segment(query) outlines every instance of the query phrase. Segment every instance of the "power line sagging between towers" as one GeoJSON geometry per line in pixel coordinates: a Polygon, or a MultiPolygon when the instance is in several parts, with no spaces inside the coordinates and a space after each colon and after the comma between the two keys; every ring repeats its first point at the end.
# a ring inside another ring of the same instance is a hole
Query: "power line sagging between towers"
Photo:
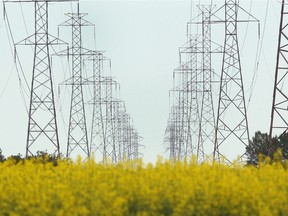
{"type": "Polygon", "coordinates": [[[244,87],[241,68],[238,41],[238,36],[237,28],[238,22],[259,22],[258,20],[238,5],[238,1],[234,0],[225,0],[225,4],[220,8],[216,10],[215,5],[202,5],[198,6],[199,14],[188,23],[187,34],[188,41],[184,46],[180,48],[180,61],[179,72],[174,75],[176,82],[173,90],[173,104],[168,121],[165,140],[168,144],[171,160],[190,160],[191,156],[196,156],[199,163],[205,160],[218,161],[223,160],[229,163],[238,158],[232,158],[228,156],[229,152],[233,149],[238,149],[239,153],[239,161],[245,161],[245,150],[249,149],[249,135],[247,114],[244,93],[244,87]],[[213,42],[213,36],[212,25],[216,24],[224,24],[224,42],[222,47],[222,42],[213,42]],[[217,60],[212,60],[212,54],[219,54],[223,55],[221,73],[219,68],[212,68],[212,63],[217,60]],[[243,11],[250,19],[244,20],[239,21],[239,11],[243,11]],[[201,28],[201,34],[197,31],[201,28]],[[188,51],[183,53],[183,49],[188,51]]]}
{"type": "MultiPolygon", "coordinates": [[[[120,99],[119,94],[120,89],[119,85],[111,75],[111,69],[111,64],[104,64],[111,61],[104,56],[104,52],[84,47],[83,26],[94,26],[94,24],[87,21],[84,17],[88,13],[80,13],[79,2],[77,4],[77,11],[65,14],[70,18],[58,26],[66,26],[72,28],[71,35],[70,34],[71,42],[67,43],[49,34],[48,27],[53,28],[48,24],[49,20],[48,6],[50,2],[57,2],[59,1],[48,0],[46,1],[28,1],[34,3],[35,15],[35,34],[14,45],[33,45],[34,60],[30,102],[28,134],[26,152],[26,156],[35,155],[37,151],[41,151],[58,156],[64,153],[67,157],[74,158],[79,154],[84,160],[92,155],[96,155],[96,160],[106,162],[116,163],[120,161],[136,159],[143,156],[140,152],[143,147],[141,143],[142,138],[134,127],[132,118],[127,112],[124,101],[120,99]],[[64,116],[69,113],[68,131],[66,135],[58,128],[59,121],[56,121],[57,105],[54,99],[55,85],[59,84],[63,86],[71,87],[71,97],[69,103],[69,109],[64,111],[64,116]],[[67,58],[68,62],[71,66],[70,77],[63,82],[63,80],[56,80],[54,72],[58,67],[54,65],[52,71],[51,62],[52,56],[59,56],[62,62],[67,58]],[[62,44],[67,45],[67,49],[57,52],[50,53],[50,46],[62,44]],[[64,140],[67,140],[66,151],[61,151],[64,140]],[[87,64],[92,65],[87,73],[87,64]],[[87,94],[92,89],[93,94],[87,94]],[[87,111],[92,110],[92,114],[87,111]],[[104,73],[108,70],[110,73],[104,73]]],[[[14,2],[21,3],[21,1],[15,1],[14,2]]]]}

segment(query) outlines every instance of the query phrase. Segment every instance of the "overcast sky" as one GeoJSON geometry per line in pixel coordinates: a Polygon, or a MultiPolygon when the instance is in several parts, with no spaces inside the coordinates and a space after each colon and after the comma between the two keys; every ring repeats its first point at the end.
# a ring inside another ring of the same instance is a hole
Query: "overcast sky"
{"type": "MultiPolygon", "coordinates": [[[[145,145],[143,152],[145,161],[155,161],[157,155],[168,157],[167,146],[163,144],[166,125],[169,114],[169,91],[173,86],[173,69],[177,67],[179,62],[178,48],[186,42],[186,24],[189,20],[192,12],[192,17],[197,15],[197,6],[199,1],[192,1],[192,11],[191,9],[191,1],[80,1],[80,11],[87,13],[86,19],[95,24],[96,30],[96,49],[105,51],[105,55],[112,60],[112,73],[121,86],[121,98],[125,101],[128,112],[134,120],[134,126],[144,139],[141,143],[145,145]]],[[[246,100],[248,105],[248,117],[250,134],[251,138],[257,130],[268,132],[270,121],[274,71],[275,65],[280,13],[280,5],[279,1],[256,0],[252,1],[240,1],[240,5],[260,20],[261,24],[261,39],[258,39],[258,24],[239,24],[239,42],[241,50],[241,58],[246,100]],[[255,63],[259,59],[259,66],[255,70],[255,63]],[[261,52],[257,53],[257,46],[261,52]]],[[[27,91],[20,71],[21,87],[13,59],[14,51],[8,43],[12,43],[3,18],[0,21],[0,58],[1,69],[0,78],[0,147],[5,155],[20,153],[24,155],[26,142],[28,120],[26,107],[29,100],[28,95],[20,93],[27,91]]],[[[33,4],[29,3],[15,4],[10,3],[6,7],[14,41],[18,42],[33,33],[33,4]]],[[[58,116],[64,116],[58,119],[61,129],[60,142],[62,150],[66,149],[66,135],[68,118],[65,114],[65,105],[69,104],[69,88],[62,88],[59,95],[58,85],[67,76],[67,67],[64,59],[63,67],[54,71],[54,80],[56,95],[58,116]],[[59,105],[63,105],[62,110],[59,105]]],[[[74,3],[51,3],[49,10],[49,30],[51,34],[57,35],[57,25],[66,20],[64,13],[70,12],[76,8],[74,3]]],[[[25,76],[30,84],[31,79],[32,53],[31,47],[22,47],[17,47],[25,76]]],[[[87,29],[83,31],[84,46],[90,49],[95,49],[93,28],[87,29]]],[[[212,29],[214,42],[223,44],[223,26],[216,26],[212,29]]],[[[68,36],[69,30],[63,28],[60,32],[65,40],[68,36]]],[[[216,61],[221,58],[215,56],[215,70],[219,75],[221,70],[216,61]]],[[[212,1],[218,8],[223,5],[224,1],[212,1]]],[[[60,60],[55,60],[55,65],[61,65],[60,60]]],[[[236,148],[234,155],[240,154],[236,148]]],[[[202,4],[211,2],[201,0],[202,4]]],[[[243,14],[243,19],[247,19],[247,15],[243,14]]],[[[214,95],[219,94],[216,89],[214,95]]],[[[92,112],[90,107],[87,112],[92,112]]],[[[0,11],[4,11],[1,5],[0,11]]]]}

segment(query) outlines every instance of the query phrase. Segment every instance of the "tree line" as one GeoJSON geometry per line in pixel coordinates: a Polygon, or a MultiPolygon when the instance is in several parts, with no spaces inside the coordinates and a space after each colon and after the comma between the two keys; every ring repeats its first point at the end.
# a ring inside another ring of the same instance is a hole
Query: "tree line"
{"type": "Polygon", "coordinates": [[[57,166],[59,160],[65,160],[69,161],[69,159],[65,158],[62,155],[58,156],[51,154],[46,153],[48,152],[42,151],[38,151],[36,154],[36,155],[25,157],[24,158],[21,154],[13,155],[12,155],[6,158],[3,154],[1,148],[0,150],[0,163],[4,162],[7,160],[11,160],[16,164],[20,163],[24,163],[25,160],[34,160],[36,161],[44,164],[49,163],[53,163],[54,166],[57,166]]]}
{"type": "MultiPolygon", "coordinates": [[[[276,158],[279,159],[279,154],[274,153],[281,151],[282,160],[288,160],[288,133],[285,133],[280,136],[274,136],[269,143],[269,137],[268,133],[263,133],[258,130],[249,142],[250,145],[246,147],[246,152],[245,154],[247,158],[247,165],[253,165],[257,166],[261,157],[269,157],[272,163],[276,158]]],[[[2,154],[2,150],[0,148],[0,163],[5,161],[11,159],[16,163],[24,162],[26,160],[36,159],[38,161],[44,163],[52,163],[57,166],[57,161],[62,160],[70,160],[63,157],[65,156],[56,156],[43,151],[38,151],[36,155],[30,156],[26,158],[20,154],[16,155],[12,155],[7,158],[2,154]]]]}
{"type": "Polygon", "coordinates": [[[269,157],[272,163],[275,159],[279,160],[279,151],[281,154],[282,160],[287,160],[288,158],[288,132],[284,133],[279,136],[275,136],[271,138],[271,141],[269,141],[269,134],[267,133],[263,133],[259,131],[258,130],[249,142],[250,146],[246,147],[247,164],[258,165],[260,159],[262,158],[269,157]]]}

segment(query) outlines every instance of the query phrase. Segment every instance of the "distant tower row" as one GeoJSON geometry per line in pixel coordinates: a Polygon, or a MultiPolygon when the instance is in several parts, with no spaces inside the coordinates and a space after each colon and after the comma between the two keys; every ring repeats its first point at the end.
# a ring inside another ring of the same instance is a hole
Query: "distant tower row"
{"type": "Polygon", "coordinates": [[[235,0],[226,0],[224,6],[225,16],[225,20],[212,20],[212,18],[219,17],[214,14],[212,5],[204,6],[199,6],[201,21],[196,21],[192,20],[187,24],[193,33],[192,24],[201,25],[202,29],[201,35],[194,34],[195,36],[188,35],[188,41],[184,46],[180,48],[180,64],[178,76],[181,83],[173,89],[175,98],[168,122],[165,139],[169,146],[170,152],[170,159],[175,160],[189,159],[192,155],[197,156],[198,162],[205,160],[218,161],[223,159],[228,163],[232,163],[231,158],[227,157],[227,153],[234,148],[242,148],[243,152],[240,156],[240,160],[244,159],[245,148],[249,148],[249,134],[247,116],[244,93],[244,86],[242,76],[239,51],[237,34],[238,14],[238,10],[242,9],[235,0]],[[224,49],[217,45],[216,49],[211,49],[212,40],[211,39],[211,24],[215,23],[225,23],[225,34],[224,49]],[[223,58],[220,80],[216,80],[217,75],[212,68],[211,57],[212,53],[223,53],[223,58]],[[218,100],[214,102],[212,89],[219,85],[219,91],[218,100]],[[214,115],[214,107],[217,107],[216,122],[214,115]],[[189,139],[182,139],[188,135],[189,139]]]}
{"type": "MultiPolygon", "coordinates": [[[[59,26],[72,26],[72,42],[70,47],[55,54],[59,56],[66,56],[71,57],[72,71],[72,77],[60,84],[69,85],[72,87],[70,106],[69,123],[66,157],[81,155],[84,159],[92,154],[101,153],[102,161],[109,161],[115,163],[122,160],[135,159],[141,156],[140,148],[143,147],[140,143],[142,139],[132,125],[132,118],[126,113],[125,102],[117,98],[117,88],[118,84],[110,77],[103,74],[103,62],[108,59],[103,56],[103,52],[96,51],[83,48],[82,41],[82,26],[95,26],[83,18],[87,13],[79,13],[79,2],[76,13],[68,13],[69,19],[59,26]],[[85,85],[93,85],[93,97],[90,102],[93,106],[91,137],[90,144],[88,141],[88,134],[85,110],[85,106],[83,87],[85,85]],[[83,78],[83,62],[89,60],[93,63],[93,74],[91,78],[87,77],[83,78]]],[[[60,155],[60,147],[53,87],[51,65],[49,48],[51,45],[66,44],[66,43],[48,33],[48,2],[60,2],[55,0],[47,0],[43,1],[34,1],[35,11],[35,33],[31,36],[16,44],[34,45],[34,61],[29,113],[28,135],[26,149],[26,156],[34,155],[36,151],[46,151],[55,155],[60,155]]],[[[22,2],[20,1],[5,1],[8,2],[22,2]]]]}

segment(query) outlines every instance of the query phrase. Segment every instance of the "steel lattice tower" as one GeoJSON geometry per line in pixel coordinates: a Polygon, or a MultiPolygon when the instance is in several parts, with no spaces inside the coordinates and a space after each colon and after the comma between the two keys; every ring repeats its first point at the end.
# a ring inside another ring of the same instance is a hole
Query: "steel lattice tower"
{"type": "Polygon", "coordinates": [[[104,119],[105,123],[104,128],[103,151],[103,158],[104,162],[106,161],[110,161],[110,159],[112,163],[117,163],[117,156],[116,137],[114,121],[114,108],[113,103],[114,97],[113,99],[113,94],[118,85],[112,78],[113,77],[105,77],[103,81],[103,83],[105,91],[105,98],[104,96],[103,101],[105,104],[105,112],[104,119]]]}
{"type": "Polygon", "coordinates": [[[83,54],[86,58],[83,60],[88,60],[93,62],[93,77],[86,82],[93,85],[93,97],[89,103],[93,105],[92,125],[91,136],[90,153],[95,154],[96,158],[100,157],[104,163],[109,162],[116,163],[120,161],[135,159],[141,155],[139,151],[141,137],[140,137],[138,133],[131,125],[132,118],[126,113],[125,102],[119,99],[117,95],[120,88],[120,85],[110,76],[104,76],[104,62],[107,60],[111,68],[111,64],[110,60],[103,56],[103,52],[90,52],[88,51],[83,54]],[[134,130],[131,132],[131,127],[134,130]]]}
{"type": "Polygon", "coordinates": [[[115,123],[116,132],[117,136],[116,140],[117,158],[118,162],[121,161],[138,159],[138,158],[143,155],[140,153],[140,147],[144,147],[139,142],[143,139],[142,138],[132,124],[132,119],[126,112],[125,104],[124,101],[119,100],[117,101],[116,99],[114,108],[115,110],[115,115],[114,113],[115,119],[114,121],[115,123]]]}
{"type": "Polygon", "coordinates": [[[34,27],[35,33],[15,45],[34,45],[34,54],[32,78],[30,93],[30,98],[27,142],[26,147],[26,157],[42,149],[49,151],[53,149],[53,155],[60,155],[60,150],[56,115],[52,77],[49,47],[52,45],[67,44],[57,38],[49,34],[48,29],[48,2],[60,2],[56,0],[28,1],[22,0],[17,1],[4,1],[7,2],[34,2],[34,27]]]}
{"type": "MultiPolygon", "coordinates": [[[[224,6],[212,13],[213,5],[203,6],[199,7],[201,13],[196,18],[191,20],[188,24],[202,25],[202,37],[193,45],[190,34],[190,47],[182,49],[180,49],[180,66],[177,70],[177,76],[180,80],[180,84],[172,90],[178,94],[174,94],[175,102],[172,107],[167,126],[165,141],[169,141],[170,155],[170,159],[177,160],[181,160],[184,158],[189,158],[190,153],[196,155],[198,162],[204,161],[206,157],[211,160],[220,160],[221,156],[225,158],[227,162],[231,162],[224,154],[236,146],[226,145],[226,143],[240,143],[244,148],[249,146],[249,136],[245,101],[237,35],[237,22],[260,22],[254,17],[238,5],[235,0],[226,0],[224,6]],[[212,53],[224,53],[223,57],[219,99],[216,126],[215,121],[214,104],[212,90],[213,76],[214,72],[212,69],[212,53]],[[212,23],[225,23],[225,43],[224,52],[221,46],[211,40],[212,35],[211,26],[212,23]],[[242,10],[249,16],[249,20],[238,20],[238,10],[242,10]],[[224,7],[225,16],[225,20],[219,20],[219,16],[215,15],[224,7]],[[202,21],[193,21],[201,17],[202,21]],[[212,44],[217,45],[212,50],[212,44]],[[186,53],[186,62],[183,60],[186,53]],[[217,18],[213,21],[211,17],[217,18]],[[250,21],[250,16],[254,19],[250,21]]],[[[190,27],[193,32],[192,26],[190,27]]]]}
{"type": "MultiPolygon", "coordinates": [[[[275,79],[273,94],[272,110],[271,115],[270,131],[269,136],[271,141],[273,133],[277,132],[280,137],[288,131],[288,97],[287,82],[288,60],[288,54],[287,56],[288,48],[288,11],[287,2],[285,5],[285,0],[282,0],[281,13],[279,34],[278,43],[277,60],[276,64],[275,79]]],[[[274,149],[270,142],[269,152],[274,149]]]]}
{"type": "Polygon", "coordinates": [[[124,160],[131,159],[131,149],[130,140],[131,142],[130,135],[131,121],[131,117],[126,113],[125,108],[124,109],[121,113],[121,129],[120,129],[122,134],[121,137],[120,144],[122,151],[121,149],[122,155],[122,159],[124,160]]]}
{"type": "Polygon", "coordinates": [[[201,8],[202,16],[202,51],[203,49],[202,58],[202,75],[201,79],[203,83],[202,86],[202,98],[201,102],[199,134],[198,147],[197,152],[198,160],[204,160],[206,156],[211,157],[211,161],[213,155],[215,139],[215,124],[214,109],[212,95],[212,79],[211,56],[211,17],[212,5],[204,6],[204,4],[201,8]]]}
{"type": "Polygon", "coordinates": [[[180,85],[172,90],[177,93],[175,99],[176,101],[171,111],[167,129],[168,139],[166,136],[166,140],[170,141],[170,159],[177,160],[190,159],[192,155],[197,156],[198,163],[204,161],[207,155],[212,160],[214,150],[215,136],[215,123],[214,108],[212,94],[212,79],[211,54],[221,52],[217,49],[211,51],[211,27],[212,5],[204,6],[199,7],[202,19],[200,22],[189,21],[189,25],[194,24],[201,25],[202,29],[202,35],[193,35],[188,34],[188,40],[186,44],[180,48],[179,52],[180,56],[180,66],[174,71],[174,78],[177,74],[180,80],[180,85]]]}
{"type": "Polygon", "coordinates": [[[182,94],[183,92],[180,90],[175,90],[176,94],[174,110],[173,114],[175,117],[174,121],[175,131],[175,138],[177,153],[177,159],[179,160],[183,160],[185,157],[186,156],[184,150],[185,148],[184,143],[183,130],[184,126],[183,117],[183,113],[184,109],[182,101],[183,101],[182,94]]]}
{"type": "Polygon", "coordinates": [[[122,133],[120,143],[122,157],[122,161],[123,160],[129,159],[129,145],[126,144],[130,142],[129,141],[128,129],[130,126],[130,116],[126,113],[125,109],[125,107],[123,111],[121,111],[121,129],[120,129],[122,133]]]}
{"type": "Polygon", "coordinates": [[[103,79],[101,75],[101,70],[103,66],[104,57],[102,53],[98,53],[100,54],[94,55],[92,56],[93,68],[93,96],[92,103],[93,107],[92,124],[91,134],[90,147],[90,152],[95,154],[96,150],[100,150],[100,146],[103,146],[103,141],[105,136],[104,133],[104,125],[102,107],[103,100],[102,97],[102,92],[101,83],[103,79]]]}
{"type": "Polygon", "coordinates": [[[191,72],[191,76],[188,82],[188,90],[190,94],[188,98],[189,102],[188,122],[188,129],[187,127],[188,138],[187,143],[189,144],[187,147],[187,153],[190,157],[196,153],[198,160],[201,160],[201,156],[204,156],[199,154],[203,147],[199,142],[200,119],[199,112],[200,108],[199,99],[200,95],[199,94],[201,87],[199,80],[202,71],[198,69],[199,62],[198,64],[198,57],[202,50],[200,36],[196,35],[189,40],[191,49],[189,55],[189,60],[188,62],[192,71],[191,72]]]}
{"type": "MultiPolygon", "coordinates": [[[[104,73],[105,68],[103,62],[108,61],[110,70],[111,68],[111,61],[105,57],[101,51],[93,51],[81,48],[81,56],[83,56],[83,60],[93,61],[93,77],[82,81],[82,84],[93,84],[93,96],[89,103],[93,105],[91,135],[90,154],[95,154],[96,158],[100,157],[104,163],[109,162],[116,163],[127,159],[131,159],[131,155],[127,153],[126,149],[130,148],[132,139],[130,135],[131,133],[129,129],[131,124],[131,118],[126,119],[126,110],[124,101],[118,99],[117,94],[120,87],[118,83],[110,76],[105,76],[104,73]]],[[[138,151],[134,155],[140,156],[139,148],[134,147],[138,151]]],[[[67,51],[65,51],[57,55],[67,55],[67,51]]],[[[66,84],[73,84],[70,80],[66,81],[66,84]]],[[[90,25],[86,20],[84,25],[90,25]]],[[[137,137],[140,140],[138,133],[133,138],[137,137]]],[[[65,21],[64,25],[67,25],[65,21]]]]}
{"type": "Polygon", "coordinates": [[[199,6],[200,12],[199,17],[203,19],[199,21],[190,20],[187,30],[192,29],[192,24],[201,25],[202,30],[201,35],[196,34],[194,36],[187,32],[188,40],[186,44],[180,48],[179,52],[180,56],[180,65],[175,71],[173,75],[179,77],[180,83],[173,91],[177,92],[174,104],[168,121],[166,141],[170,141],[170,159],[175,160],[189,160],[193,155],[197,157],[198,162],[204,161],[207,156],[212,160],[214,151],[215,139],[215,121],[214,108],[212,94],[212,74],[211,57],[212,53],[221,53],[218,47],[214,50],[211,49],[211,20],[213,5],[206,5],[199,6]]]}
{"type": "Polygon", "coordinates": [[[174,105],[171,109],[165,132],[165,136],[164,141],[168,143],[169,155],[169,159],[172,161],[178,160],[177,147],[175,129],[176,129],[175,125],[174,116],[174,111],[173,113],[174,105]]]}
{"type": "Polygon", "coordinates": [[[166,134],[165,141],[168,142],[170,155],[169,156],[170,160],[180,160],[181,158],[181,153],[179,149],[179,145],[177,131],[177,125],[176,118],[177,116],[176,111],[177,107],[175,105],[171,107],[171,108],[167,125],[165,133],[166,134]]]}
{"type": "Polygon", "coordinates": [[[123,122],[123,116],[122,116],[125,109],[125,106],[124,101],[119,100],[115,100],[115,104],[114,119],[116,131],[115,130],[117,142],[117,153],[118,157],[117,162],[122,161],[125,159],[123,153],[124,153],[123,148],[123,147],[125,144],[123,142],[123,125],[122,120],[123,122]]]}
{"type": "Polygon", "coordinates": [[[184,159],[189,160],[191,156],[197,154],[199,130],[199,105],[198,100],[200,87],[198,81],[200,72],[197,68],[198,58],[202,52],[201,42],[198,35],[193,36],[189,35],[187,43],[180,47],[179,51],[180,59],[180,66],[174,70],[174,77],[178,77],[181,84],[172,90],[175,97],[174,105],[172,106],[166,130],[166,136],[165,141],[169,143],[170,156],[170,160],[182,160],[184,159]]]}
{"type": "MultiPolygon", "coordinates": [[[[230,150],[237,147],[247,147],[249,144],[249,134],[246,107],[244,93],[242,74],[240,60],[237,32],[237,27],[238,19],[237,21],[238,6],[236,0],[225,0],[225,36],[224,51],[220,84],[220,89],[216,127],[216,133],[214,154],[213,156],[214,160],[219,161],[222,156],[226,162],[231,163],[233,162],[223,154],[223,149],[228,150],[230,145],[230,150]]],[[[244,155],[240,155],[240,159],[243,159],[244,155]]]]}
{"type": "Polygon", "coordinates": [[[87,127],[86,122],[84,102],[83,93],[83,84],[87,84],[82,75],[82,66],[83,56],[87,55],[89,56],[94,54],[93,51],[87,50],[82,47],[82,36],[81,31],[83,26],[94,26],[94,25],[82,18],[88,14],[84,13],[79,13],[79,5],[78,3],[78,9],[77,13],[70,13],[66,14],[70,19],[59,25],[62,26],[72,26],[72,41],[71,54],[69,53],[72,57],[72,76],[69,80],[65,81],[65,85],[72,85],[71,103],[70,108],[69,127],[68,134],[67,153],[67,157],[70,157],[73,151],[80,150],[80,152],[85,154],[88,158],[90,155],[90,151],[88,141],[87,127]]]}

